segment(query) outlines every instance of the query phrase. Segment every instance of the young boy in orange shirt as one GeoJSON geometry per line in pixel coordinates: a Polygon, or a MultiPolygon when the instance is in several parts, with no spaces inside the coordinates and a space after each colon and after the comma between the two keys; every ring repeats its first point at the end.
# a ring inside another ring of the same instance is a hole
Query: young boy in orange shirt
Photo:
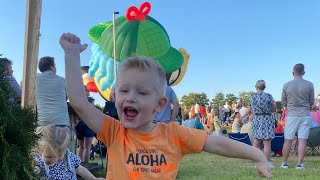
{"type": "Polygon", "coordinates": [[[207,135],[205,131],[197,130],[180,126],[176,123],[162,124],[164,123],[153,124],[152,122],[155,112],[159,112],[165,107],[167,100],[164,93],[166,82],[165,75],[159,64],[155,61],[145,57],[132,57],[123,61],[117,75],[115,90],[115,101],[120,122],[102,113],[87,101],[84,90],[81,78],[80,65],[80,53],[87,48],[87,44],[82,44],[78,37],[70,33],[64,33],[60,39],[60,43],[65,53],[67,91],[69,95],[70,104],[87,125],[98,134],[98,138],[108,147],[108,166],[107,179],[176,179],[181,159],[187,154],[194,153],[199,153],[203,151],[229,157],[248,159],[252,160],[255,164],[256,168],[260,175],[268,177],[272,177],[265,157],[259,149],[244,144],[221,136],[213,136],[207,135]]]}

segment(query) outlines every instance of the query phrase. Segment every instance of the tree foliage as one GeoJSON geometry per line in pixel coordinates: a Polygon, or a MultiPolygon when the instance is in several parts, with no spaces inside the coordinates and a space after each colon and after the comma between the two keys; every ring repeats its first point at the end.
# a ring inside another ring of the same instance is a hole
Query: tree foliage
{"type": "Polygon", "coordinates": [[[212,100],[214,107],[216,110],[219,106],[219,104],[223,104],[224,102],[224,98],[225,100],[224,94],[222,92],[218,92],[212,100]]]}
{"type": "Polygon", "coordinates": [[[245,105],[248,106],[250,105],[250,99],[252,95],[254,92],[250,91],[248,92],[242,91],[244,92],[239,92],[238,98],[241,99],[239,100],[247,104],[245,105]]]}
{"type": "Polygon", "coordinates": [[[35,145],[38,137],[36,136],[34,132],[36,124],[36,113],[30,108],[23,108],[19,105],[15,104],[9,104],[9,97],[13,96],[11,88],[6,80],[4,80],[3,74],[3,70],[0,69],[0,137],[0,179],[8,180],[17,179],[36,179],[33,170],[32,163],[31,150],[35,145]]]}
{"type": "MultiPolygon", "coordinates": [[[[225,95],[221,92],[216,93],[215,97],[212,100],[215,110],[216,109],[221,105],[225,104],[225,102],[227,102],[231,105],[233,101],[241,103],[244,102],[248,107],[250,104],[250,99],[252,95],[255,92],[249,91],[241,91],[243,92],[239,92],[238,96],[235,95],[231,93],[229,93],[225,95]]],[[[203,93],[191,93],[188,95],[183,95],[180,101],[182,103],[183,107],[185,106],[189,108],[197,102],[199,102],[199,104],[202,104],[207,105],[209,101],[206,94],[202,92],[203,93]]],[[[280,101],[276,101],[277,107],[278,109],[282,109],[282,105],[280,101]]]]}
{"type": "Polygon", "coordinates": [[[238,98],[233,94],[229,94],[231,93],[227,94],[226,93],[226,97],[224,101],[225,102],[227,102],[231,105],[234,100],[236,102],[238,98]]]}
{"type": "Polygon", "coordinates": [[[203,92],[201,93],[191,93],[187,95],[182,96],[180,101],[182,105],[182,107],[186,107],[190,108],[192,106],[197,102],[201,105],[202,104],[207,105],[209,101],[209,99],[208,99],[206,94],[203,92]]]}

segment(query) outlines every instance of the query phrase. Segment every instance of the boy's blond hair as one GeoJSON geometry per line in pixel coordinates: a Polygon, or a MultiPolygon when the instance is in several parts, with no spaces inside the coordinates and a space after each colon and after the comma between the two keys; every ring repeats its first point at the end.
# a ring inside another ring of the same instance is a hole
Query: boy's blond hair
{"type": "Polygon", "coordinates": [[[46,126],[42,127],[40,134],[39,147],[39,151],[41,154],[45,152],[49,152],[51,154],[58,160],[58,158],[62,157],[66,151],[68,144],[70,140],[69,129],[50,125],[51,126],[46,126]]]}
{"type": "Polygon", "coordinates": [[[144,56],[133,56],[128,58],[122,62],[119,71],[119,76],[121,76],[121,72],[124,71],[133,70],[137,70],[141,72],[151,72],[156,74],[155,79],[156,83],[156,87],[157,93],[161,96],[165,96],[166,80],[165,74],[163,70],[160,66],[159,63],[152,59],[144,56]]]}

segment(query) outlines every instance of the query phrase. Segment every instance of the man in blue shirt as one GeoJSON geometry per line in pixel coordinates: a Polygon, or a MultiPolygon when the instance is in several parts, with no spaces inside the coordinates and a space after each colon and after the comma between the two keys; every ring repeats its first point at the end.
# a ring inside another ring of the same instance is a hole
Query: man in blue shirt
{"type": "Polygon", "coordinates": [[[167,102],[166,106],[162,111],[155,114],[153,121],[153,123],[156,123],[161,122],[166,123],[175,122],[177,116],[179,112],[179,103],[176,97],[176,95],[172,88],[171,87],[167,85],[166,88],[166,94],[167,102]],[[171,104],[173,104],[173,108],[171,113],[171,111],[171,104]]]}

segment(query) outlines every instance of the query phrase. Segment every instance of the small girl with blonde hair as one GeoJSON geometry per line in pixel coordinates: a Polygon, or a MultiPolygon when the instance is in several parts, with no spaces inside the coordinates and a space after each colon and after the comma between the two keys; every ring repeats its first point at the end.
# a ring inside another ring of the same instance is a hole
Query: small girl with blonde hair
{"type": "Polygon", "coordinates": [[[61,179],[76,180],[78,175],[86,179],[99,179],[101,180],[105,178],[97,178],[88,170],[84,167],[80,165],[81,162],[80,157],[71,152],[67,148],[68,144],[70,140],[70,137],[68,128],[63,128],[55,126],[43,126],[39,132],[40,138],[38,142],[38,153],[34,154],[35,172],[39,177],[41,179],[61,179]]]}

